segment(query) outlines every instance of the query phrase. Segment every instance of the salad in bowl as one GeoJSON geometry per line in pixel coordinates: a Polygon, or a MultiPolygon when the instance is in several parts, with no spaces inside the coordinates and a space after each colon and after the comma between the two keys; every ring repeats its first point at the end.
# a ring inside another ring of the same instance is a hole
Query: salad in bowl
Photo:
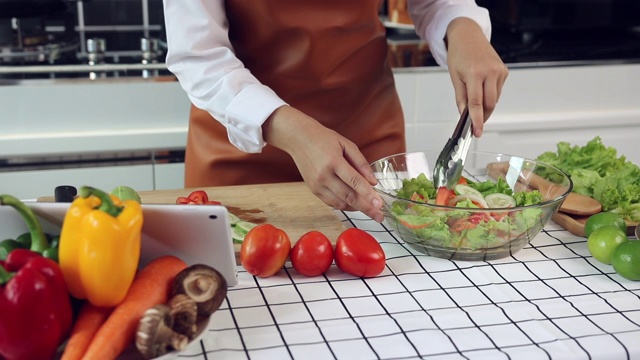
{"type": "Polygon", "coordinates": [[[423,253],[437,257],[465,260],[487,260],[501,258],[519,251],[539,232],[558,209],[572,188],[571,179],[559,169],[531,159],[508,155],[490,153],[470,152],[460,181],[452,189],[436,188],[432,180],[433,166],[438,156],[438,151],[397,154],[374,162],[371,166],[379,182],[375,188],[384,200],[383,210],[387,224],[396,232],[407,245],[423,253]],[[542,171],[556,174],[553,186],[539,189],[532,187],[531,177],[542,171]]]}

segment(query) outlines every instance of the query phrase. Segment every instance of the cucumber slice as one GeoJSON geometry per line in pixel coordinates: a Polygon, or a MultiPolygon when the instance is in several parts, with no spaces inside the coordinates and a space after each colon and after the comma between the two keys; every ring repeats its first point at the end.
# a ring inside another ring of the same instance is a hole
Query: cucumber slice
{"type": "Polygon", "coordinates": [[[457,195],[473,195],[483,197],[482,193],[475,189],[467,185],[461,184],[457,184],[454,188],[454,193],[457,195]]]}
{"type": "Polygon", "coordinates": [[[241,233],[245,235],[253,228],[258,225],[257,224],[241,220],[236,223],[234,227],[241,233]]]}
{"type": "Polygon", "coordinates": [[[514,198],[508,195],[500,193],[493,193],[495,194],[490,194],[485,197],[485,201],[490,208],[507,208],[516,206],[516,202],[514,198]]]}
{"type": "Polygon", "coordinates": [[[465,200],[469,200],[474,203],[474,204],[480,208],[488,208],[489,206],[485,200],[482,196],[483,195],[478,196],[474,194],[461,194],[463,195],[458,195],[451,199],[449,203],[449,206],[456,206],[458,202],[465,200]]]}
{"type": "Polygon", "coordinates": [[[231,227],[232,242],[235,244],[241,244],[244,240],[246,233],[242,232],[238,227],[234,226],[231,227]]]}
{"type": "Polygon", "coordinates": [[[229,221],[231,226],[235,226],[240,220],[241,219],[237,216],[231,213],[228,213],[229,221]]]}

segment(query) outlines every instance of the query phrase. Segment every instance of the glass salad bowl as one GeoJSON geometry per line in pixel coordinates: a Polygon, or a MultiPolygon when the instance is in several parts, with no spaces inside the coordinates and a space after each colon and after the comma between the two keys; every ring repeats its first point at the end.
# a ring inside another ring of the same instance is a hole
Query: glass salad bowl
{"type": "Polygon", "coordinates": [[[433,169],[440,151],[428,151],[396,154],[374,162],[370,165],[379,181],[375,188],[384,201],[383,210],[386,222],[408,246],[424,254],[441,258],[472,261],[499,259],[518,252],[536,236],[558,209],[573,187],[571,179],[559,169],[536,160],[510,155],[469,151],[461,180],[452,190],[441,189],[438,204],[435,199],[438,192],[432,181],[433,169]]]}

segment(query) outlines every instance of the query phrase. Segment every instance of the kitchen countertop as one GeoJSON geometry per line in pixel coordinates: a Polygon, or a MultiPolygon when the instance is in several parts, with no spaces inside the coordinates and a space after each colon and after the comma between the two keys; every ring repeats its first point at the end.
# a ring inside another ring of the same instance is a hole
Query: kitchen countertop
{"type": "Polygon", "coordinates": [[[179,357],[187,359],[407,359],[426,357],[440,359],[640,359],[640,283],[626,280],[615,273],[611,266],[602,264],[591,257],[586,247],[586,239],[574,236],[552,222],[521,251],[508,258],[486,262],[449,261],[420,254],[407,247],[391,229],[356,212],[336,212],[345,227],[357,227],[368,231],[381,243],[387,256],[387,267],[380,276],[367,279],[355,278],[340,272],[334,265],[325,276],[309,278],[298,275],[289,262],[277,275],[265,279],[252,277],[239,266],[239,285],[230,288],[225,302],[215,314],[210,327],[200,341],[190,345],[179,357]]]}

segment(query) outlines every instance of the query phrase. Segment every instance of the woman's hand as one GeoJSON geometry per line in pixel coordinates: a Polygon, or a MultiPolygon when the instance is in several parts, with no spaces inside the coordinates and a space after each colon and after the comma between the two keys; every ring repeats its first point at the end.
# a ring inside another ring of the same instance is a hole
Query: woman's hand
{"type": "Polygon", "coordinates": [[[470,113],[473,123],[473,129],[475,137],[481,137],[484,123],[490,117],[499,99],[503,85],[508,75],[508,69],[485,36],[481,29],[473,20],[466,18],[457,18],[450,23],[447,29],[447,63],[455,91],[456,101],[459,111],[463,111],[464,107],[468,104],[470,113]]]}
{"type": "Polygon", "coordinates": [[[333,208],[341,210],[359,210],[379,223],[383,221],[383,215],[381,211],[382,200],[372,187],[377,181],[367,161],[354,143],[332,130],[325,127],[312,118],[289,106],[283,106],[275,111],[263,126],[263,135],[266,142],[281,149],[289,154],[295,162],[303,178],[314,195],[333,208]]]}

